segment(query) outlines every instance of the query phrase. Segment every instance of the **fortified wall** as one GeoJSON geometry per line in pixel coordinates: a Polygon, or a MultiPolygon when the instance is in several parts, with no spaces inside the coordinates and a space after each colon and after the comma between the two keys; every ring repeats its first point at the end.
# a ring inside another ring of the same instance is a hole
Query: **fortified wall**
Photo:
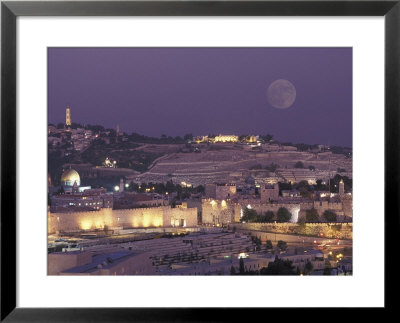
{"type": "Polygon", "coordinates": [[[197,208],[172,208],[165,206],[164,207],[144,208],[115,210],[107,208],[104,208],[97,211],[73,212],[69,213],[52,213],[48,212],[48,234],[59,232],[74,232],[87,230],[102,229],[106,226],[110,228],[116,227],[131,228],[164,227],[192,227],[197,226],[197,208]]]}
{"type": "Polygon", "coordinates": [[[202,224],[208,224],[221,225],[240,221],[241,209],[241,205],[230,200],[222,200],[206,199],[202,199],[202,224]]]}
{"type": "Polygon", "coordinates": [[[279,233],[300,235],[317,236],[321,237],[322,236],[328,238],[352,239],[352,223],[306,223],[302,224],[288,223],[236,223],[229,226],[230,230],[231,229],[236,226],[236,230],[245,231],[274,232],[279,233]]]}
{"type": "MultiPolygon", "coordinates": [[[[268,203],[263,203],[261,202],[257,203],[251,202],[250,207],[255,210],[259,213],[263,213],[268,211],[272,211],[275,215],[276,220],[277,211],[282,207],[286,208],[292,215],[291,223],[297,223],[300,218],[304,218],[306,214],[306,210],[315,209],[320,217],[321,217],[326,210],[332,211],[336,213],[339,219],[343,219],[344,215],[345,217],[352,218],[352,199],[346,199],[342,201],[312,201],[306,202],[302,201],[296,202],[283,201],[268,203]]],[[[244,203],[242,208],[247,207],[244,203]]]]}

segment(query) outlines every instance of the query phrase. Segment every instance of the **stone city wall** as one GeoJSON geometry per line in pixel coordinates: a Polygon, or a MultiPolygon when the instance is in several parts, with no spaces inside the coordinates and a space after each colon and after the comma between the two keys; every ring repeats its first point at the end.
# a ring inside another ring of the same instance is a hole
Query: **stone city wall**
{"type": "MultiPolygon", "coordinates": [[[[250,207],[255,210],[259,213],[264,213],[268,211],[272,211],[275,215],[275,220],[277,215],[277,211],[282,207],[286,208],[292,215],[291,222],[296,223],[301,218],[305,217],[306,211],[314,208],[317,212],[320,218],[326,210],[332,211],[336,213],[339,220],[343,219],[344,215],[351,218],[352,216],[352,200],[346,200],[342,202],[316,201],[293,203],[276,202],[272,203],[249,203],[250,207]]],[[[246,203],[242,203],[243,208],[247,207],[246,203]]]]}
{"type": "Polygon", "coordinates": [[[322,235],[327,238],[352,239],[352,223],[339,223],[335,224],[325,223],[306,223],[302,224],[290,223],[236,223],[229,226],[231,229],[235,226],[237,230],[244,231],[255,231],[272,232],[288,234],[292,234],[314,236],[320,236],[322,235]]]}
{"type": "Polygon", "coordinates": [[[240,221],[240,215],[241,207],[238,203],[234,203],[230,200],[224,200],[202,199],[202,224],[217,224],[221,225],[240,221]]]}
{"type": "Polygon", "coordinates": [[[116,210],[105,208],[95,211],[60,213],[52,213],[48,212],[48,233],[65,232],[73,232],[85,230],[103,229],[106,226],[110,228],[114,227],[133,228],[162,227],[180,226],[183,224],[186,226],[197,226],[197,208],[190,208],[182,209],[166,207],[156,207],[152,208],[144,208],[116,210]]]}

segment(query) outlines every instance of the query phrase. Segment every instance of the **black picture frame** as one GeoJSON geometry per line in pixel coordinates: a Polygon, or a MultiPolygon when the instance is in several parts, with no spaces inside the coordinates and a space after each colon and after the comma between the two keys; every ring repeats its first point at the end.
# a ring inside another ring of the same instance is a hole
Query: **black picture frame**
{"type": "MultiPolygon", "coordinates": [[[[385,309],[394,309],[397,304],[390,291],[399,285],[398,274],[392,274],[391,255],[397,253],[393,238],[399,233],[399,204],[400,152],[399,141],[400,93],[400,1],[329,1],[278,1],[270,0],[248,1],[197,1],[192,1],[12,1],[2,1],[1,6],[1,287],[1,321],[10,322],[83,322],[87,321],[106,322],[151,321],[234,321],[243,309],[218,308],[214,310],[177,308],[164,309],[144,308],[79,308],[16,308],[17,291],[16,286],[16,136],[16,45],[17,38],[16,19],[20,16],[385,16],[385,22],[385,309]]],[[[252,309],[251,317],[265,314],[265,309],[252,309]]],[[[292,315],[292,310],[284,315],[292,315]]]]}

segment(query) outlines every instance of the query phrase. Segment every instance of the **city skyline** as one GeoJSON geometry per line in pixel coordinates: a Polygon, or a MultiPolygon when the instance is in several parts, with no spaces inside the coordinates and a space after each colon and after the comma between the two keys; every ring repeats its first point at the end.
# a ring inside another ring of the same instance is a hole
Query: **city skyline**
{"type": "Polygon", "coordinates": [[[49,123],[65,122],[65,107],[70,105],[72,122],[84,124],[98,124],[114,129],[118,123],[121,130],[128,133],[133,132],[148,136],[159,137],[163,134],[174,137],[190,133],[194,135],[221,134],[272,134],[276,140],[285,142],[334,145],[352,147],[352,48],[106,48],[49,48],[49,123]],[[287,79],[295,86],[297,94],[293,105],[286,109],[276,109],[268,102],[267,93],[268,86],[277,79],[287,79]]]}

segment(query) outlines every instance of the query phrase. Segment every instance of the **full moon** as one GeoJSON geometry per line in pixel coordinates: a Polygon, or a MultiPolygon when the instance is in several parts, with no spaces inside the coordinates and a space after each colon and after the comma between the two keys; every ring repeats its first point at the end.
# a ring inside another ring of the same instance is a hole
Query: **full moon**
{"type": "Polygon", "coordinates": [[[267,97],[270,104],[274,107],[280,109],[285,109],[290,107],[294,102],[296,98],[296,88],[292,83],[287,80],[279,79],[270,84],[267,91],[267,97]]]}

